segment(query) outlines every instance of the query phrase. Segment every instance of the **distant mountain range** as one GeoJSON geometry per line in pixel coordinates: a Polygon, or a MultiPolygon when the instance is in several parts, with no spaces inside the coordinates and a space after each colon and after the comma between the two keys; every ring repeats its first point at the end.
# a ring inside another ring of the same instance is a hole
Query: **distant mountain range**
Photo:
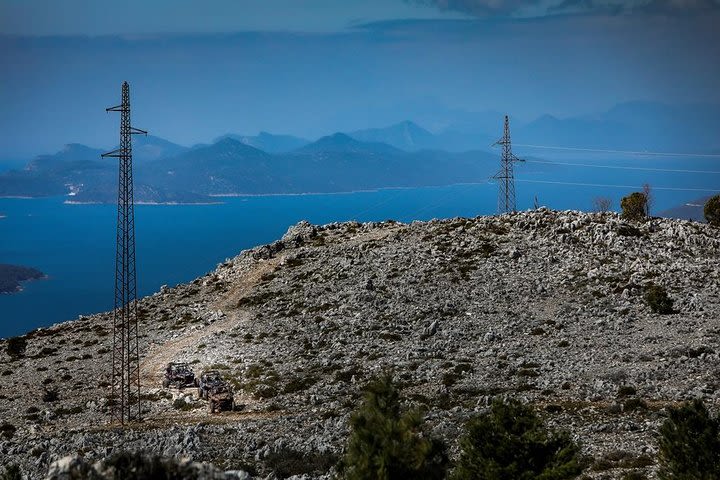
{"type": "Polygon", "coordinates": [[[650,102],[631,102],[618,105],[605,113],[561,119],[548,115],[543,116],[514,130],[513,135],[520,143],[595,148],[628,149],[635,150],[697,152],[709,153],[720,150],[720,106],[706,105],[673,106],[650,102]]]}
{"type": "MultiPolygon", "coordinates": [[[[213,144],[185,148],[156,137],[134,138],[134,176],[136,201],[159,203],[197,203],[217,201],[216,196],[252,194],[323,193],[394,187],[411,187],[485,181],[496,169],[497,158],[495,154],[480,151],[457,153],[428,150],[407,152],[385,143],[360,141],[342,133],[337,133],[284,153],[271,153],[251,146],[248,137],[223,136],[213,144]]],[[[117,165],[111,159],[100,159],[101,150],[77,144],[70,144],[57,154],[39,156],[28,164],[25,169],[0,173],[0,196],[21,196],[36,197],[68,194],[68,201],[110,203],[116,201],[117,165]]],[[[278,151],[280,144],[289,145],[287,136],[265,134],[260,136],[268,149],[278,151]]]]}
{"type": "MultiPolygon", "coordinates": [[[[338,192],[389,187],[410,187],[484,181],[496,171],[497,154],[486,151],[501,135],[503,115],[496,112],[460,115],[457,122],[441,132],[435,134],[408,120],[391,126],[329,135],[313,142],[299,137],[262,132],[255,136],[228,134],[218,138],[214,143],[184,147],[157,137],[134,137],[135,195],[139,202],[190,203],[215,201],[214,197],[227,195],[325,192],[338,192]]],[[[720,106],[696,106],[678,107],[646,102],[634,102],[620,105],[604,113],[562,119],[547,115],[528,123],[511,122],[512,138],[516,144],[657,151],[720,152],[720,106]]],[[[67,195],[72,202],[114,202],[117,189],[117,163],[111,159],[100,159],[101,150],[71,143],[55,154],[37,156],[22,169],[0,172],[0,196],[42,196],[67,195]]]]}
{"type": "Polygon", "coordinates": [[[261,132],[256,136],[248,136],[233,134],[228,134],[216,139],[215,142],[228,138],[239,141],[244,144],[269,153],[285,153],[299,148],[312,142],[302,138],[289,135],[277,135],[266,132],[261,132]]]}

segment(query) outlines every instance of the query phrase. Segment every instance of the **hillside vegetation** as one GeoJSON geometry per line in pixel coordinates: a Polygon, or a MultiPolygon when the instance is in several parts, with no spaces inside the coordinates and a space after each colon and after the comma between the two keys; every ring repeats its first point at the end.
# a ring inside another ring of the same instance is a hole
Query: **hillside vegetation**
{"type": "Polygon", "coordinates": [[[464,424],[475,414],[488,411],[495,397],[509,397],[530,406],[550,428],[564,430],[580,445],[585,478],[613,480],[631,472],[657,479],[658,430],[667,417],[666,408],[700,397],[712,412],[720,408],[720,233],[707,224],[661,219],[633,224],[615,215],[541,209],[509,215],[416,222],[345,223],[320,226],[298,223],[278,242],[245,251],[189,284],[163,290],[141,300],[141,363],[144,421],[125,430],[109,428],[106,423],[111,341],[111,314],[94,315],[29,333],[24,355],[9,357],[1,344],[3,391],[0,395],[0,416],[11,434],[0,437],[0,452],[13,458],[33,479],[44,474],[55,459],[80,453],[90,460],[104,458],[121,449],[212,463],[221,470],[244,470],[256,475],[326,474],[347,446],[351,413],[361,404],[365,384],[388,371],[395,380],[404,406],[421,412],[428,434],[447,442],[450,462],[457,462],[464,424]],[[189,361],[197,373],[210,368],[219,370],[234,384],[241,410],[209,416],[206,404],[190,391],[165,390],[161,385],[163,368],[168,361],[189,361]],[[651,286],[661,287],[672,301],[672,313],[655,313],[645,298],[651,286]]]}

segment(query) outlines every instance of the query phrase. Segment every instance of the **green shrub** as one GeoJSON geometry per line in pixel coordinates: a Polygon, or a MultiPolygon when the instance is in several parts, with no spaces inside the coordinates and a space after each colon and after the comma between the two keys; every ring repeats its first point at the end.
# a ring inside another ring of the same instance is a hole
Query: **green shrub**
{"type": "Polygon", "coordinates": [[[631,412],[639,410],[647,410],[648,406],[646,402],[642,399],[633,397],[634,398],[628,398],[623,404],[623,412],[631,412]]]}
{"type": "Polygon", "coordinates": [[[14,425],[13,425],[9,423],[5,422],[1,424],[0,425],[0,435],[4,438],[9,439],[13,437],[17,429],[14,425]]]}
{"type": "Polygon", "coordinates": [[[645,194],[641,192],[634,192],[629,195],[621,199],[621,211],[622,209],[621,217],[625,219],[638,221],[646,218],[647,206],[647,198],[645,194]]]}
{"type": "Polygon", "coordinates": [[[635,387],[634,387],[630,385],[623,385],[619,387],[617,394],[617,398],[629,397],[630,396],[636,395],[637,391],[636,391],[635,387]]]}
{"type": "Polygon", "coordinates": [[[22,480],[23,478],[20,469],[17,465],[11,464],[5,467],[0,475],[0,480],[22,480]]]}
{"type": "Polygon", "coordinates": [[[302,452],[288,448],[271,451],[263,461],[275,474],[279,478],[285,478],[298,475],[317,474],[323,474],[328,472],[338,461],[337,455],[330,452],[320,453],[319,452],[307,453],[302,452]]]}
{"type": "Polygon", "coordinates": [[[704,215],[707,222],[711,225],[720,227],[720,195],[715,195],[709,199],[706,203],[704,207],[704,215]]]}
{"type": "Polygon", "coordinates": [[[174,400],[173,404],[173,408],[177,409],[178,410],[187,411],[193,409],[193,405],[190,403],[186,402],[184,398],[180,397],[174,400]]]}
{"type": "Polygon", "coordinates": [[[644,473],[636,471],[630,471],[632,472],[625,473],[622,478],[622,480],[647,480],[647,476],[644,473]]]}
{"type": "MultiPolygon", "coordinates": [[[[182,463],[180,460],[172,458],[165,459],[155,456],[145,456],[138,452],[135,453],[124,452],[115,454],[108,459],[103,461],[103,466],[106,471],[111,470],[113,473],[113,479],[141,480],[142,479],[195,479],[199,478],[198,472],[190,466],[182,463]]],[[[108,478],[104,476],[102,478],[108,478]]]]}
{"type": "Polygon", "coordinates": [[[7,354],[14,359],[21,357],[25,354],[27,343],[26,339],[23,337],[12,337],[7,340],[6,349],[7,354]]]}
{"type": "Polygon", "coordinates": [[[341,477],[347,479],[376,479],[380,480],[399,479],[441,479],[445,477],[448,460],[445,446],[440,440],[432,438],[423,433],[423,424],[420,413],[416,410],[402,412],[399,394],[389,374],[371,382],[367,387],[363,403],[350,419],[351,434],[345,456],[339,466],[341,477]]]}
{"type": "Polygon", "coordinates": [[[717,480],[720,476],[720,419],[712,417],[701,400],[697,399],[678,408],[670,408],[669,417],[660,428],[659,453],[660,468],[658,472],[660,480],[717,480]]]}
{"type": "Polygon", "coordinates": [[[669,314],[674,312],[673,307],[674,302],[668,295],[666,290],[662,287],[657,285],[652,284],[645,287],[644,300],[654,313],[665,314],[669,314]]]}
{"type": "Polygon", "coordinates": [[[465,433],[460,441],[461,454],[452,478],[458,480],[472,479],[489,480],[557,480],[575,478],[582,472],[579,448],[566,433],[557,433],[547,429],[531,408],[513,400],[505,402],[496,398],[492,404],[490,412],[472,418],[466,425],[465,433]]]}
{"type": "Polygon", "coordinates": [[[58,400],[59,396],[58,391],[53,389],[54,390],[45,390],[42,398],[44,402],[54,402],[58,400]]]}

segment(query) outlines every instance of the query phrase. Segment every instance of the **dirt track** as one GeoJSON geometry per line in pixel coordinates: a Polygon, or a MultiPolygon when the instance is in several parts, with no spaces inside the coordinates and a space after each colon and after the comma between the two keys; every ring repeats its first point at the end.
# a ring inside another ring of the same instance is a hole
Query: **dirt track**
{"type": "Polygon", "coordinates": [[[153,345],[140,363],[141,380],[141,386],[147,388],[157,387],[161,385],[166,366],[186,350],[202,343],[203,339],[221,331],[229,331],[241,323],[246,321],[251,317],[247,311],[237,308],[237,299],[248,294],[260,280],[263,274],[271,272],[281,260],[277,258],[258,263],[255,269],[251,270],[230,292],[215,303],[215,307],[226,312],[227,316],[223,319],[215,322],[201,329],[190,331],[181,336],[168,341],[160,345],[153,345]]]}

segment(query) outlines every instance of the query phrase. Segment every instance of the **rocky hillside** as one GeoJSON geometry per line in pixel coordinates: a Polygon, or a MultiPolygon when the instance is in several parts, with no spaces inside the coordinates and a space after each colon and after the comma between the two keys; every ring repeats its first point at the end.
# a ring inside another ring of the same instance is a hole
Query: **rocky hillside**
{"type": "Polygon", "coordinates": [[[278,242],[241,253],[192,283],[166,289],[141,300],[141,350],[144,421],[123,430],[107,426],[108,375],[111,343],[111,315],[99,314],[28,333],[25,356],[14,359],[6,355],[6,344],[1,345],[0,458],[13,460],[30,478],[43,478],[52,462],[70,454],[92,461],[125,449],[212,463],[219,470],[243,470],[254,476],[309,474],[312,478],[328,471],[345,446],[349,414],[358,404],[365,381],[383,371],[392,370],[408,403],[424,407],[433,432],[447,439],[453,454],[464,421],[499,394],[530,401],[549,423],[571,431],[589,459],[588,479],[619,478],[633,467],[654,478],[657,431],[665,416],[664,407],[699,396],[714,410],[720,406],[720,231],[704,224],[657,218],[642,224],[626,224],[617,215],[539,210],[508,215],[401,224],[393,222],[293,226],[278,242]],[[211,416],[193,392],[162,389],[162,370],[168,361],[190,361],[198,373],[211,367],[223,371],[235,386],[242,409],[211,416]],[[675,302],[676,314],[654,315],[643,301],[642,290],[649,282],[665,287],[675,302]]]}

